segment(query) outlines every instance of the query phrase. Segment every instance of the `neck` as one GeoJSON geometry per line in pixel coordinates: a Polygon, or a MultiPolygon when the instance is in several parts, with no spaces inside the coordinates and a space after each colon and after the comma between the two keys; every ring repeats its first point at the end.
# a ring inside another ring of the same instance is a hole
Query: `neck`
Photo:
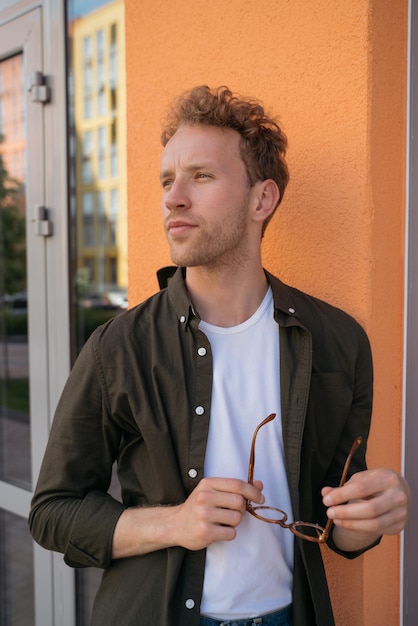
{"type": "Polygon", "coordinates": [[[232,272],[213,272],[203,267],[186,268],[186,285],[192,301],[202,320],[214,325],[224,327],[231,327],[242,323],[251,317],[260,305],[266,293],[268,285],[261,263],[248,272],[248,268],[237,268],[232,272]]]}

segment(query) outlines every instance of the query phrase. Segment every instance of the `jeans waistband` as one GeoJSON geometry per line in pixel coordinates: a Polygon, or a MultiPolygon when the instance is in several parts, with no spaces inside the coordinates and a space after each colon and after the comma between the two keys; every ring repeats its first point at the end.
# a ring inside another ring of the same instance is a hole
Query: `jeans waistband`
{"type": "Polygon", "coordinates": [[[210,618],[209,617],[201,616],[200,621],[200,626],[292,626],[292,605],[289,605],[277,611],[263,615],[257,617],[237,620],[231,620],[221,621],[210,618]]]}

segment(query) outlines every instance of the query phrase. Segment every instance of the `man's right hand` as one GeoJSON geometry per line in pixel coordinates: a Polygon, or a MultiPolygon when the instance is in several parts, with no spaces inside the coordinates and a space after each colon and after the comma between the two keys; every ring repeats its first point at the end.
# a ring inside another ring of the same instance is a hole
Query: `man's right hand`
{"type": "Polygon", "coordinates": [[[255,481],[253,485],[239,479],[210,477],[202,479],[184,503],[174,506],[138,507],[126,509],[120,517],[116,525],[113,539],[112,558],[124,558],[143,554],[173,546],[179,546],[192,550],[202,549],[217,541],[232,541],[236,535],[236,529],[246,512],[246,504],[248,500],[262,505],[265,499],[261,492],[263,486],[261,482],[255,481]]]}
{"type": "Polygon", "coordinates": [[[236,528],[240,523],[246,511],[247,499],[261,505],[264,501],[264,497],[261,492],[262,484],[258,482],[253,485],[238,479],[224,478],[203,478],[184,504],[178,506],[175,514],[178,539],[175,544],[191,550],[199,550],[217,541],[232,541],[236,535],[236,528]]]}

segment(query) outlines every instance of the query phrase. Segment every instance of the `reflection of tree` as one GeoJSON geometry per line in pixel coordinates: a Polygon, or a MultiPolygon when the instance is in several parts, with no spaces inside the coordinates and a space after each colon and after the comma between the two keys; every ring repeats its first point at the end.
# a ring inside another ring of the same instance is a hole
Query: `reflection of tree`
{"type": "MultiPolygon", "coordinates": [[[[26,259],[25,236],[25,215],[19,207],[19,200],[21,193],[21,186],[10,178],[4,165],[1,153],[0,154],[0,337],[3,345],[4,355],[5,377],[8,378],[7,321],[7,303],[6,296],[24,290],[26,286],[26,259]]],[[[0,135],[0,145],[3,140],[0,135]]]]}
{"type": "Polygon", "coordinates": [[[25,238],[25,217],[19,207],[20,185],[9,178],[0,153],[0,286],[2,295],[16,293],[26,288],[26,261],[25,238]]]}

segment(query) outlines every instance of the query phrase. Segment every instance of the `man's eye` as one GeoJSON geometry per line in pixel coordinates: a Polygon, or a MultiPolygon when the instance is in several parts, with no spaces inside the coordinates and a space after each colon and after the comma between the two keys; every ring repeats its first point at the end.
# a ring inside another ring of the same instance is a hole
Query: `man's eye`
{"type": "Polygon", "coordinates": [[[171,186],[173,181],[170,179],[165,179],[167,180],[163,180],[161,184],[162,184],[163,189],[164,189],[171,186]]]}

